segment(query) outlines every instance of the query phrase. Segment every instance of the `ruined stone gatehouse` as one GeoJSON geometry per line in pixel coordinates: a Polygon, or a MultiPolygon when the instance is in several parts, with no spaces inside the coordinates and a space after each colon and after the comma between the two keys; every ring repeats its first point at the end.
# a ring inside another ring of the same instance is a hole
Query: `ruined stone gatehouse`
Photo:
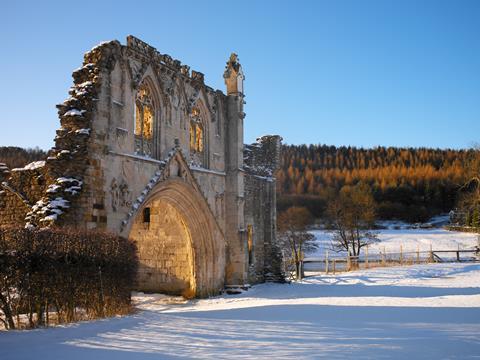
{"type": "Polygon", "coordinates": [[[117,41],[102,43],[85,54],[83,66],[73,72],[74,83],[65,102],[57,106],[61,125],[47,159],[19,169],[10,169],[0,165],[0,225],[61,226],[107,230],[128,237],[137,243],[140,265],[137,287],[141,290],[175,293],[189,292],[201,297],[217,293],[227,285],[239,285],[282,279],[280,251],[276,243],[275,172],[278,166],[281,137],[277,136],[263,136],[253,145],[243,145],[244,106],[243,71],[236,54],[230,55],[225,71],[226,95],[205,85],[203,75],[130,35],[125,46],[117,41]]]}

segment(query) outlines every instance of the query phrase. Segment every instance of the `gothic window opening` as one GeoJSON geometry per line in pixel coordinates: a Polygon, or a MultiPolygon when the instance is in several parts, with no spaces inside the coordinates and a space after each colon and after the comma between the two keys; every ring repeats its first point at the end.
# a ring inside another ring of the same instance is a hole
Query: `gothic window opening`
{"type": "Polygon", "coordinates": [[[190,130],[190,148],[191,152],[196,153],[203,153],[204,147],[204,129],[202,121],[200,115],[200,111],[197,107],[193,108],[191,113],[190,130]]]}
{"type": "Polygon", "coordinates": [[[247,228],[247,238],[248,256],[248,263],[250,266],[253,262],[253,227],[252,225],[248,225],[247,228]]]}
{"type": "Polygon", "coordinates": [[[151,157],[153,154],[153,141],[154,133],[153,128],[154,124],[155,112],[153,104],[152,95],[150,89],[145,85],[141,85],[136,95],[135,108],[135,153],[151,157]]]}

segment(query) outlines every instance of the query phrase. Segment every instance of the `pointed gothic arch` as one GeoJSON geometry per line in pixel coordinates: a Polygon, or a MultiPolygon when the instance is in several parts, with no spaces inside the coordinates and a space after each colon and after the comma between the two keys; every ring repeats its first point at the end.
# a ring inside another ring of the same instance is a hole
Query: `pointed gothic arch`
{"type": "Polygon", "coordinates": [[[206,296],[218,293],[218,289],[223,288],[225,272],[225,260],[222,255],[225,250],[224,238],[206,202],[194,187],[182,179],[173,177],[160,183],[153,189],[133,220],[128,230],[129,238],[136,242],[140,264],[138,276],[138,289],[145,291],[165,292],[175,294],[187,293],[193,296],[206,296]],[[145,211],[149,214],[148,223],[145,222],[145,211]]]}
{"type": "Polygon", "coordinates": [[[157,157],[157,146],[160,135],[160,120],[162,117],[161,113],[162,107],[158,92],[151,78],[147,75],[140,83],[135,92],[134,105],[134,151],[136,154],[155,158],[157,157]]]}
{"type": "Polygon", "coordinates": [[[209,167],[209,131],[210,117],[206,107],[202,99],[198,99],[192,108],[188,118],[190,118],[189,125],[189,138],[190,160],[195,165],[207,168],[209,167]]]}

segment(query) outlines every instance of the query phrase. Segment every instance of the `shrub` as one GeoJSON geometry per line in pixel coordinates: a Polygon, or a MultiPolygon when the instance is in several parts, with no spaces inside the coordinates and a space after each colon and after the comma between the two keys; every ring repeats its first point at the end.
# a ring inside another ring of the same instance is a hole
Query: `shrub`
{"type": "Polygon", "coordinates": [[[48,229],[0,228],[0,305],[3,315],[0,319],[8,330],[16,327],[14,318],[26,313],[28,320],[28,326],[33,327],[50,323],[49,313],[54,311],[58,322],[70,322],[85,318],[89,319],[128,313],[131,309],[131,291],[134,287],[137,268],[136,250],[134,244],[123,238],[106,232],[84,231],[60,228],[48,229]]]}
{"type": "Polygon", "coordinates": [[[277,199],[277,210],[279,213],[287,210],[292,207],[303,207],[307,208],[314,217],[319,218],[323,216],[325,211],[327,207],[328,199],[320,196],[304,195],[280,195],[277,199]]]}

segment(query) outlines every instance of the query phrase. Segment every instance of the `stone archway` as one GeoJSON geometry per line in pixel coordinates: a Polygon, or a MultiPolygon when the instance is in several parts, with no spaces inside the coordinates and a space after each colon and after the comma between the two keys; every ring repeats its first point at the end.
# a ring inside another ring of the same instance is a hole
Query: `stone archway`
{"type": "Polygon", "coordinates": [[[225,255],[225,239],[203,197],[194,187],[181,178],[171,178],[160,183],[152,190],[135,217],[129,231],[129,238],[137,243],[140,265],[138,279],[138,288],[143,291],[160,292],[175,294],[187,294],[191,296],[206,296],[218,293],[224,287],[225,255]]]}

